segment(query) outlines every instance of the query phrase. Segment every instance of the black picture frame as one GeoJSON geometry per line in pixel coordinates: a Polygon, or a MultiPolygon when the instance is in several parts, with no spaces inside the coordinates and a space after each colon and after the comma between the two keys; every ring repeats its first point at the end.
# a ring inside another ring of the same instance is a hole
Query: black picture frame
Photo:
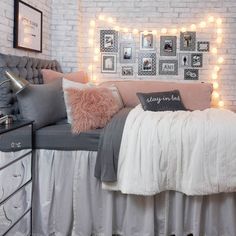
{"type": "Polygon", "coordinates": [[[27,50],[29,51],[41,53],[42,51],[42,40],[43,18],[43,12],[30,5],[20,0],[14,0],[14,32],[13,47],[19,49],[27,50]],[[27,15],[25,15],[25,12],[27,12],[27,15]],[[23,29],[24,26],[24,31],[23,29]]]}

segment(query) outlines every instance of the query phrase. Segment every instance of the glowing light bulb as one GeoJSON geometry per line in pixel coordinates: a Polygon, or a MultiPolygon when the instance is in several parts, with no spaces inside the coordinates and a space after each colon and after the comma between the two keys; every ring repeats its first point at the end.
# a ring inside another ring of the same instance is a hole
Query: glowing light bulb
{"type": "Polygon", "coordinates": [[[126,33],[130,32],[129,31],[129,29],[127,28],[123,28],[123,31],[126,33]]]}
{"type": "Polygon", "coordinates": [[[218,107],[222,107],[220,108],[224,107],[224,101],[220,100],[222,101],[219,101],[218,105],[220,106],[218,107]]]}
{"type": "Polygon", "coordinates": [[[146,30],[142,33],[145,35],[148,35],[149,32],[146,30]]]}
{"type": "Polygon", "coordinates": [[[214,82],[213,84],[213,88],[216,89],[220,88],[219,87],[219,86],[218,82],[214,82]]]}
{"type": "Polygon", "coordinates": [[[197,28],[198,27],[194,24],[193,23],[190,27],[192,31],[195,31],[197,28]]]}
{"type": "Polygon", "coordinates": [[[221,64],[224,62],[224,58],[223,57],[219,57],[218,59],[218,63],[221,64]]]}
{"type": "Polygon", "coordinates": [[[200,27],[201,28],[205,28],[206,27],[206,23],[207,22],[203,21],[202,22],[201,21],[199,25],[200,27]]]}
{"type": "Polygon", "coordinates": [[[183,33],[187,31],[188,30],[184,27],[182,27],[180,31],[183,32],[183,33]]]}
{"type": "Polygon", "coordinates": [[[109,17],[107,21],[109,22],[107,23],[113,23],[114,22],[113,18],[109,17]]]}
{"type": "Polygon", "coordinates": [[[133,29],[133,31],[131,31],[135,34],[138,34],[139,32],[139,30],[137,29],[133,29]]]}
{"type": "Polygon", "coordinates": [[[94,51],[95,54],[99,54],[100,50],[99,48],[95,48],[94,51]]]}
{"type": "Polygon", "coordinates": [[[222,34],[222,29],[220,28],[218,28],[216,32],[218,33],[216,34],[222,34]]]}
{"type": "Polygon", "coordinates": [[[174,34],[176,34],[178,30],[175,28],[170,31],[174,34]]]}
{"type": "Polygon", "coordinates": [[[153,35],[157,35],[157,30],[153,30],[152,33],[153,35]]]}
{"type": "Polygon", "coordinates": [[[218,51],[216,47],[213,47],[211,50],[211,51],[213,54],[217,54],[218,51]]]}
{"type": "Polygon", "coordinates": [[[99,15],[99,20],[100,20],[104,21],[105,20],[105,16],[103,15],[99,15]]]}
{"type": "Polygon", "coordinates": [[[220,67],[219,66],[215,66],[214,69],[215,72],[219,72],[220,71],[220,67]]]}
{"type": "Polygon", "coordinates": [[[216,20],[217,25],[221,25],[222,24],[222,20],[223,19],[219,18],[216,20]]]}
{"type": "Polygon", "coordinates": [[[213,16],[209,16],[208,18],[208,22],[211,23],[213,23],[215,19],[214,18],[213,16]]]}
{"type": "Polygon", "coordinates": [[[94,56],[94,61],[97,62],[98,60],[98,56],[96,56],[98,55],[94,56]]]}
{"type": "Polygon", "coordinates": [[[166,28],[162,28],[161,31],[162,34],[166,34],[167,33],[167,29],[166,28]]]}
{"type": "Polygon", "coordinates": [[[88,70],[91,71],[93,70],[93,65],[91,63],[88,67],[88,70]]]}
{"type": "Polygon", "coordinates": [[[88,41],[90,46],[92,46],[94,42],[93,43],[93,39],[89,39],[89,41],[88,41]]]}
{"type": "Polygon", "coordinates": [[[213,73],[212,75],[212,79],[215,80],[217,80],[218,76],[216,73],[213,73]]]}
{"type": "Polygon", "coordinates": [[[95,21],[93,20],[90,21],[90,26],[93,27],[97,26],[96,25],[95,21]]]}
{"type": "Polygon", "coordinates": [[[114,28],[116,31],[120,31],[120,27],[119,26],[115,26],[114,28]]]}
{"type": "Polygon", "coordinates": [[[220,37],[218,37],[216,41],[219,45],[220,44],[222,43],[222,38],[220,37]]]}
{"type": "Polygon", "coordinates": [[[212,94],[213,98],[217,99],[218,97],[219,99],[219,93],[216,91],[215,90],[212,94]]]}
{"type": "Polygon", "coordinates": [[[94,34],[94,29],[89,29],[89,35],[93,36],[94,34]]]}

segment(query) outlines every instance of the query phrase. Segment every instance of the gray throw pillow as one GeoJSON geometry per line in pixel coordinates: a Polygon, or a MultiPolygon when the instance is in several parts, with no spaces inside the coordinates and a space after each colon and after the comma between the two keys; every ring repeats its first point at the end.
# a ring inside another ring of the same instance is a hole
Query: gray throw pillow
{"type": "Polygon", "coordinates": [[[137,95],[139,99],[144,110],[153,111],[169,111],[186,110],[186,109],[181,99],[180,93],[178,90],[175,90],[171,91],[162,92],[144,93],[137,93],[137,95]]]}
{"type": "Polygon", "coordinates": [[[37,129],[54,123],[66,117],[66,111],[62,87],[62,80],[57,80],[54,82],[49,84],[45,84],[35,85],[31,84],[28,86],[21,92],[17,94],[17,98],[19,106],[20,113],[23,119],[30,120],[34,120],[34,128],[37,129]]]}

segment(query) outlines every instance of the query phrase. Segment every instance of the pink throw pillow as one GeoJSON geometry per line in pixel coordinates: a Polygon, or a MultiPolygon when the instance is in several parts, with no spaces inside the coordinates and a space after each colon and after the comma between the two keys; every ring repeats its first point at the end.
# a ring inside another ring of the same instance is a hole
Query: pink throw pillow
{"type": "Polygon", "coordinates": [[[116,100],[113,96],[111,91],[106,88],[89,88],[81,90],[75,89],[69,88],[71,89],[67,89],[68,103],[70,107],[70,115],[72,119],[72,133],[78,133],[89,130],[99,128],[103,128],[109,121],[115,113],[119,110],[119,106],[116,100]]]}
{"type": "Polygon", "coordinates": [[[67,79],[75,82],[86,83],[90,80],[89,79],[87,73],[83,71],[73,72],[64,74],[59,72],[48,69],[42,69],[41,71],[43,78],[44,83],[47,84],[52,82],[58,79],[63,77],[67,79]]]}

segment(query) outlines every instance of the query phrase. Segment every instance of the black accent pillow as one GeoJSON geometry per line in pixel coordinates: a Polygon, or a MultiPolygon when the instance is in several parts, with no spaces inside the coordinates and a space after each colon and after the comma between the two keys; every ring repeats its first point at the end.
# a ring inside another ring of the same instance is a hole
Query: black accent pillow
{"type": "Polygon", "coordinates": [[[137,93],[137,95],[139,99],[144,110],[151,111],[172,111],[183,110],[187,110],[184,105],[181,98],[180,93],[177,89],[172,91],[161,92],[145,93],[137,93]]]}

